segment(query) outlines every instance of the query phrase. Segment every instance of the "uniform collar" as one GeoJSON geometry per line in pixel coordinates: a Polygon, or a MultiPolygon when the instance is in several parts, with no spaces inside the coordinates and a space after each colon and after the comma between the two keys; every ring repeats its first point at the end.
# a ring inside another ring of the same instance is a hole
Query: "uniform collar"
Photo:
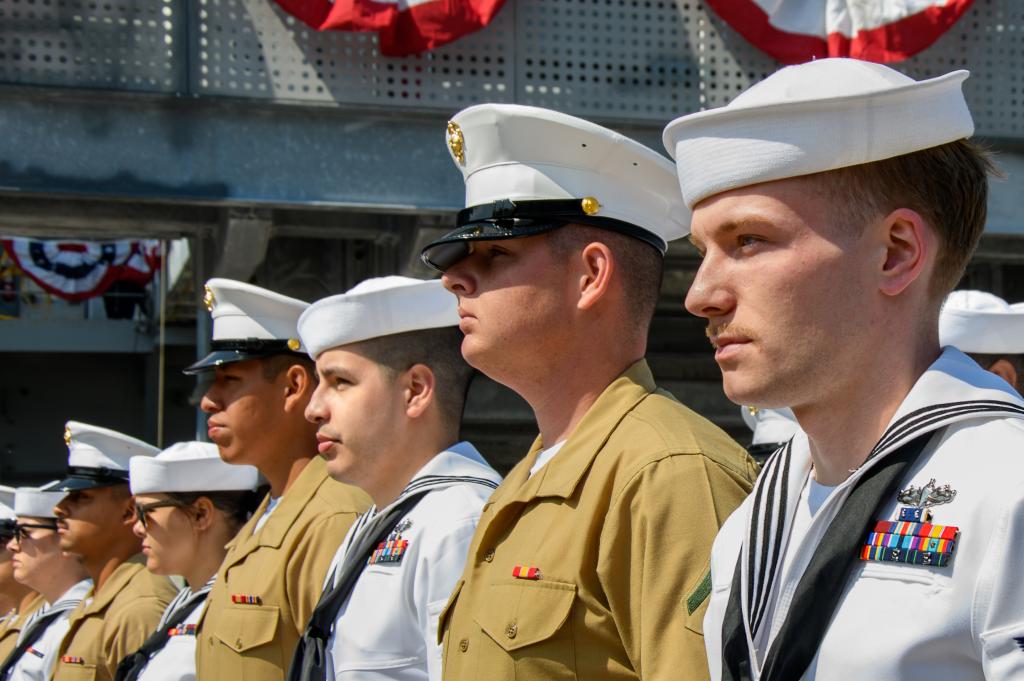
{"type": "Polygon", "coordinates": [[[93,599],[80,613],[84,615],[99,612],[106,608],[112,601],[138,573],[144,571],[145,557],[141,554],[136,554],[116,568],[101,588],[94,592],[93,599]]]}
{"type": "MultiPolygon", "coordinates": [[[[431,459],[415,474],[399,496],[391,505],[400,502],[410,494],[427,489],[433,490],[461,484],[478,484],[494,489],[501,483],[501,475],[490,466],[476,448],[469,441],[462,441],[437,454],[431,459]]],[[[375,506],[370,509],[369,516],[377,511],[375,506]]]]}
{"type": "Polygon", "coordinates": [[[653,376],[646,361],[641,358],[608,385],[584,416],[556,456],[530,478],[529,470],[543,446],[540,436],[536,439],[528,454],[509,475],[510,489],[517,490],[515,499],[523,501],[536,497],[550,496],[567,498],[571,496],[610,436],[629,412],[657,389],[653,376]]]}
{"type": "Polygon", "coordinates": [[[86,578],[73,585],[52,604],[48,607],[56,607],[65,602],[74,601],[80,601],[85,599],[91,591],[93,586],[93,582],[90,578],[86,578]]]}
{"type": "MultiPolygon", "coordinates": [[[[255,533],[240,532],[235,541],[244,543],[247,549],[263,546],[278,547],[282,544],[284,538],[296,520],[328,477],[324,460],[317,456],[310,460],[293,484],[279,499],[279,503],[259,531],[255,533]]],[[[253,528],[269,502],[269,494],[250,520],[253,528]]]]}

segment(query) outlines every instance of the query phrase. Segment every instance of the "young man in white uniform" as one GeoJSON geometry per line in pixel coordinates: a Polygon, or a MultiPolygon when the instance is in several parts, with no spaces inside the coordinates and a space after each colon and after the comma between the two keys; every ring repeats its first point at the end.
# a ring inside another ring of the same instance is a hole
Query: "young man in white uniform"
{"type": "Polygon", "coordinates": [[[59,646],[68,629],[68,616],[90,592],[92,583],[78,557],[61,552],[54,507],[65,495],[61,492],[48,492],[32,487],[21,487],[16,489],[15,508],[18,517],[16,537],[7,544],[13,555],[15,579],[43,595],[47,603],[28,617],[19,635],[15,650],[4,660],[0,661],[0,678],[21,681],[48,681],[55,666],[59,646]]]}
{"type": "Polygon", "coordinates": [[[318,425],[319,448],[331,477],[363,488],[375,502],[348,533],[333,562],[323,594],[297,650],[288,678],[364,681],[441,680],[441,652],[437,637],[437,619],[460,575],[482,507],[501,479],[469,442],[459,441],[459,428],[466,393],[472,372],[460,355],[457,302],[438,282],[391,276],[365,280],[346,293],[315,302],[299,319],[298,333],[316,363],[319,382],[305,415],[318,425]]]}
{"type": "Polygon", "coordinates": [[[740,404],[792,408],[804,432],[767,462],[753,493],[721,529],[712,554],[712,593],[704,628],[713,679],[923,681],[1024,679],[1024,584],[1020,569],[1024,524],[1024,407],[1019,396],[956,349],[939,346],[938,321],[941,302],[958,281],[984,227],[989,162],[968,140],[974,127],[960,88],[966,71],[917,82],[885,66],[844,59],[828,59],[783,69],[722,107],[676,119],[665,130],[666,146],[677,160],[683,196],[693,209],[692,239],[704,258],[685,302],[690,312],[706,318],[727,396],[740,404]]]}
{"type": "Polygon", "coordinates": [[[951,345],[966,353],[985,369],[999,376],[1019,392],[1024,388],[1024,303],[1009,304],[1001,298],[985,291],[971,290],[957,290],[949,294],[943,306],[939,324],[939,337],[941,346],[951,345]]]}

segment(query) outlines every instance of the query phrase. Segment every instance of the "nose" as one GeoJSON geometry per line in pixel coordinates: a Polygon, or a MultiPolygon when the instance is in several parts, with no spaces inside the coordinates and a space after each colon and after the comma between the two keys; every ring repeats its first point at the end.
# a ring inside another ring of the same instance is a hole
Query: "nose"
{"type": "Polygon", "coordinates": [[[468,295],[472,295],[476,289],[476,282],[472,272],[471,264],[472,256],[468,256],[453,265],[446,270],[441,278],[442,283],[446,289],[457,296],[468,295]]]}
{"type": "Polygon", "coordinates": [[[53,508],[53,512],[55,516],[59,519],[63,519],[68,518],[69,514],[65,505],[67,500],[65,499],[53,508]]]}
{"type": "Polygon", "coordinates": [[[205,413],[212,414],[221,410],[212,395],[212,387],[202,396],[200,403],[200,409],[205,413]]]}
{"type": "Polygon", "coordinates": [[[5,548],[11,553],[17,553],[20,547],[16,536],[10,539],[5,545],[5,548]]]}
{"type": "Polygon", "coordinates": [[[137,517],[132,526],[132,531],[134,535],[141,539],[145,538],[147,534],[146,529],[142,525],[141,521],[137,517]]]}
{"type": "Polygon", "coordinates": [[[326,382],[322,379],[314,390],[304,412],[305,419],[311,423],[318,424],[323,423],[327,418],[328,412],[323,403],[322,396],[322,392],[326,382]]]}
{"type": "Polygon", "coordinates": [[[716,266],[714,261],[710,257],[705,256],[687,293],[684,303],[685,308],[693,315],[709,319],[729,314],[735,306],[735,297],[728,284],[728,279],[723,273],[722,268],[716,266]]]}

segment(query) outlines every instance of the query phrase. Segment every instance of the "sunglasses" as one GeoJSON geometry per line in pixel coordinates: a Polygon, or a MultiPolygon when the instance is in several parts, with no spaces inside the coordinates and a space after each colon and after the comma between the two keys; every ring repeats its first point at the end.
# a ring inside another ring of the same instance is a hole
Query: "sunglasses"
{"type": "Polygon", "coordinates": [[[32,537],[28,530],[37,529],[43,529],[53,531],[57,531],[58,527],[55,520],[53,523],[38,524],[30,523],[17,523],[14,529],[14,537],[19,543],[28,538],[32,538],[32,537]]]}
{"type": "Polygon", "coordinates": [[[148,514],[157,508],[172,507],[182,508],[187,505],[179,501],[171,500],[167,500],[145,504],[135,504],[136,521],[141,524],[143,528],[148,530],[148,514]]]}

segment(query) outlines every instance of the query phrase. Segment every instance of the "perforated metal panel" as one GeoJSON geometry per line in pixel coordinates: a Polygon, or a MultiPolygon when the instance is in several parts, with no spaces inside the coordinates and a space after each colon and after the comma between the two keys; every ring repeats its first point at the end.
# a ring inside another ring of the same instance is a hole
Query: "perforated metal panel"
{"type": "Polygon", "coordinates": [[[58,85],[157,92],[182,91],[185,81],[185,16],[181,9],[184,0],[0,0],[0,81],[19,84],[58,85]]]}
{"type": "Polygon", "coordinates": [[[514,59],[513,12],[503,10],[491,25],[448,46],[410,58],[380,57],[375,34],[313,31],[278,8],[271,0],[198,0],[195,89],[197,93],[307,101],[442,109],[450,111],[477,101],[511,101],[514,59]]]}
{"type": "MultiPolygon", "coordinates": [[[[973,72],[964,87],[979,134],[996,137],[1024,137],[1024,118],[1022,88],[1024,84],[1024,4],[1018,0],[976,0],[971,9],[945,34],[929,48],[907,61],[890,65],[917,79],[937,76],[963,67],[973,72]]],[[[776,70],[780,65],[752,46],[710,11],[700,9],[704,16],[689,23],[700,35],[694,40],[701,58],[702,108],[723,106],[742,90],[776,70]]]]}
{"type": "Polygon", "coordinates": [[[517,43],[516,68],[518,101],[586,116],[664,121],[684,111],[694,110],[699,100],[698,55],[687,27],[702,14],[697,0],[681,3],[682,13],[673,0],[518,0],[516,29],[517,43]]]}

